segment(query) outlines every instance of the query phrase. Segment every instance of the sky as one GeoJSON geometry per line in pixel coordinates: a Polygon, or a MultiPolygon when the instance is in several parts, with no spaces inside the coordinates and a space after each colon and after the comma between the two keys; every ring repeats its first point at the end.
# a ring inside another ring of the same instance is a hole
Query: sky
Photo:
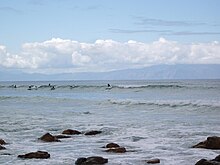
{"type": "Polygon", "coordinates": [[[139,68],[161,64],[220,64],[220,0],[186,0],[182,1],[178,0],[0,0],[0,70],[21,70],[25,72],[35,73],[61,73],[117,70],[131,68],[139,68]]]}

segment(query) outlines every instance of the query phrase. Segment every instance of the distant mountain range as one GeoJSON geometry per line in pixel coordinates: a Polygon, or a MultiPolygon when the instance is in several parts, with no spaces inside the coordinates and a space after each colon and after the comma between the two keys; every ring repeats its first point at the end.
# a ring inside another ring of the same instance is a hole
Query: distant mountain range
{"type": "Polygon", "coordinates": [[[20,71],[13,71],[0,70],[0,81],[29,81],[58,80],[146,80],[175,79],[220,79],[220,64],[179,64],[177,65],[157,65],[143,68],[139,69],[129,69],[121,70],[106,72],[90,72],[72,73],[54,74],[48,75],[36,73],[31,74],[27,73],[24,73],[20,71]]]}

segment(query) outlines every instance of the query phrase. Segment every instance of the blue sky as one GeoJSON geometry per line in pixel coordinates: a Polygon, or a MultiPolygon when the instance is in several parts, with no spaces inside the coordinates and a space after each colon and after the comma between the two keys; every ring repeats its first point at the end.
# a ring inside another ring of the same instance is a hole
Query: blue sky
{"type": "MultiPolygon", "coordinates": [[[[219,48],[220,30],[220,0],[186,0],[182,1],[178,0],[0,0],[0,49],[0,59],[1,57],[0,67],[7,68],[15,68],[39,70],[45,69],[54,70],[60,68],[67,71],[67,67],[70,71],[77,70],[110,70],[127,68],[128,66],[139,67],[163,63],[193,63],[194,58],[193,56],[181,61],[183,53],[196,54],[190,51],[192,47],[204,45],[202,46],[203,53],[208,50],[216,54],[209,57],[202,55],[203,61],[197,54],[198,63],[206,63],[204,59],[208,59],[207,63],[219,62],[219,53],[216,53],[219,48]],[[126,51],[129,44],[129,50],[136,54],[135,56],[129,55],[118,58],[119,54],[112,55],[112,60],[108,52],[106,56],[109,60],[104,63],[110,67],[96,66],[98,58],[105,59],[106,45],[111,49],[116,45],[121,49],[114,51],[122,53],[122,46],[126,51]],[[56,48],[61,47],[66,44],[73,48],[68,52],[63,52],[59,49],[55,58],[48,49],[48,42],[50,47],[56,48]],[[63,54],[69,54],[62,64],[57,65],[49,63],[60,59],[63,54]],[[165,58],[169,60],[162,61],[163,55],[168,54],[173,51],[177,47],[182,50],[179,54],[175,53],[165,58]],[[164,52],[161,53],[151,54],[162,45],[164,52]],[[111,61],[116,62],[117,60],[122,61],[117,66],[110,68],[111,61]],[[156,56],[155,60],[144,64],[139,61],[144,60],[148,60],[156,56]],[[131,49],[131,40],[137,42],[137,47],[131,49]],[[97,50],[97,40],[99,44],[102,40],[102,49],[97,50]],[[81,69],[90,63],[92,68],[81,69]],[[79,49],[75,49],[76,44],[71,41],[78,42],[79,49]],[[41,55],[37,61],[38,54],[48,54],[45,56],[41,55]],[[209,47],[214,43],[214,48],[209,47]],[[99,56],[102,52],[104,57],[99,56]],[[65,62],[69,60],[73,63],[65,62]],[[93,44],[93,50],[90,44],[93,44]],[[82,46],[85,42],[87,45],[82,46]],[[171,51],[170,45],[173,46],[171,51]],[[124,43],[128,45],[120,45],[124,43]],[[25,45],[29,45],[28,49],[25,45]],[[30,52],[31,48],[34,52],[30,52]],[[177,58],[176,62],[173,58],[177,58]]],[[[186,54],[187,58],[190,55],[186,54]]]]}

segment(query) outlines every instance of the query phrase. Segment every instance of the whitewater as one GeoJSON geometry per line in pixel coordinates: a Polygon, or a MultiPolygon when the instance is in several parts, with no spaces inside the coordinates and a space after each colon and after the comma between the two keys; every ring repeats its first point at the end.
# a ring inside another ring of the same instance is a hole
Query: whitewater
{"type": "Polygon", "coordinates": [[[0,82],[0,139],[4,139],[8,144],[4,146],[7,150],[0,150],[0,164],[5,165],[9,165],[13,164],[20,165],[35,165],[39,164],[46,165],[68,165],[73,164],[78,157],[100,156],[107,158],[110,165],[140,165],[147,164],[146,160],[159,157],[161,165],[193,165],[199,160],[203,158],[212,159],[220,154],[220,150],[213,150],[193,148],[191,147],[209,136],[220,136],[220,80],[181,80],[145,81],[141,81],[38,81],[0,82]],[[68,139],[62,139],[61,142],[53,143],[47,143],[39,141],[38,138],[48,132],[54,135],[61,134],[64,129],[75,129],[84,132],[91,130],[101,130],[102,134],[91,136],[75,135],[68,139]],[[41,160],[35,159],[25,160],[17,158],[18,155],[39,150],[46,151],[51,155],[51,159],[41,160]],[[103,146],[110,142],[114,142],[127,148],[128,152],[120,154],[104,152],[103,146]],[[109,88],[107,84],[111,85],[109,88]]]}

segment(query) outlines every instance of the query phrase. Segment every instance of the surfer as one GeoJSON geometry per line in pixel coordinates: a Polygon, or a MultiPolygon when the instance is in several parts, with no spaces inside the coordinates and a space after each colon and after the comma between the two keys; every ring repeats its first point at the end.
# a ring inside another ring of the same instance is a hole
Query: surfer
{"type": "Polygon", "coordinates": [[[55,90],[55,87],[53,86],[52,85],[51,90],[55,90]]]}
{"type": "Polygon", "coordinates": [[[32,90],[32,86],[30,85],[28,88],[28,90],[32,90]]]}
{"type": "Polygon", "coordinates": [[[106,90],[108,90],[112,89],[112,86],[109,84],[107,84],[106,90]]]}

